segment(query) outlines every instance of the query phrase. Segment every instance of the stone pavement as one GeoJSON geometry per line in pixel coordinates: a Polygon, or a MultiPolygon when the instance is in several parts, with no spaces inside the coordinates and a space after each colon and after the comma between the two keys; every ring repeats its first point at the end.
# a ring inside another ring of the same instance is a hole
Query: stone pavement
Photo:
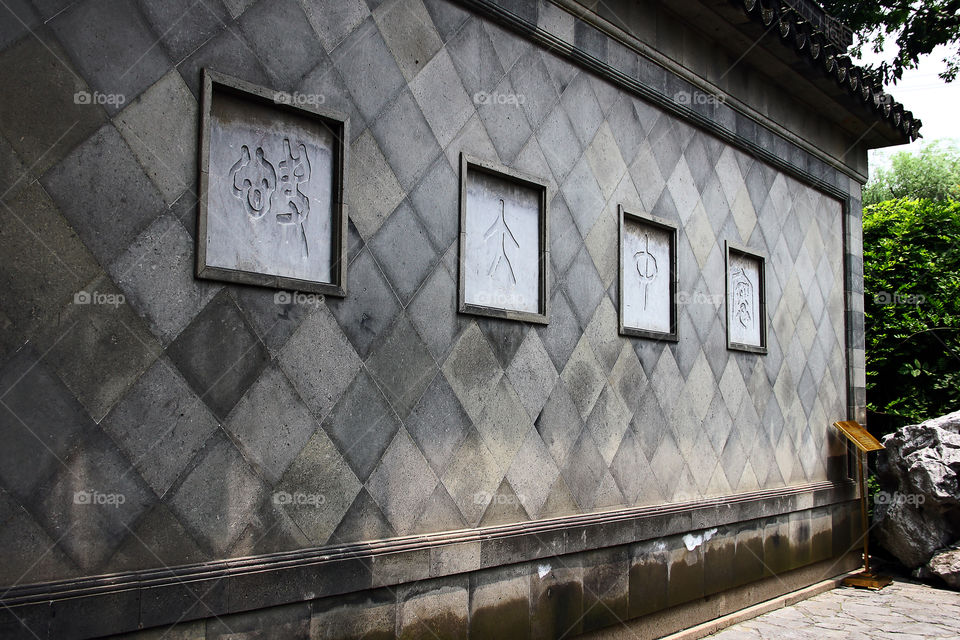
{"type": "Polygon", "coordinates": [[[937,638],[960,638],[960,593],[907,582],[897,581],[879,592],[843,587],[832,590],[795,604],[734,625],[709,637],[716,640],[792,640],[852,639],[861,638],[899,640],[923,640],[937,638]]]}

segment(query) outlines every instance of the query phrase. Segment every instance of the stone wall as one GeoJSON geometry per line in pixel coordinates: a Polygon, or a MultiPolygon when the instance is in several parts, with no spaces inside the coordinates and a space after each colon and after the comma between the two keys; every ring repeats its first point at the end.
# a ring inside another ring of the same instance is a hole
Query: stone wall
{"type": "MultiPolygon", "coordinates": [[[[6,586],[568,516],[844,480],[843,449],[828,426],[863,403],[856,389],[858,334],[858,187],[846,176],[778,140],[777,168],[746,152],[773,139],[714,104],[715,131],[696,127],[602,75],[507,29],[478,8],[440,0],[323,3],[280,1],[206,3],[194,7],[86,0],[62,10],[22,5],[0,33],[2,200],[0,286],[0,432],[0,583],[6,586]],[[200,69],[208,68],[277,90],[314,96],[350,117],[348,182],[349,266],[346,297],[277,302],[274,290],[194,279],[200,69]],[[541,177],[550,185],[550,324],[543,326],[457,314],[459,156],[462,152],[541,177]],[[667,343],[617,335],[617,205],[668,219],[679,228],[679,342],[667,343]],[[723,301],[725,241],[749,247],[767,258],[768,354],[727,350],[723,301]],[[314,496],[306,504],[282,504],[277,495],[314,496]]],[[[639,79],[667,73],[613,41],[602,49],[604,64],[639,79]]],[[[577,23],[577,47],[606,40],[577,23]]]]}

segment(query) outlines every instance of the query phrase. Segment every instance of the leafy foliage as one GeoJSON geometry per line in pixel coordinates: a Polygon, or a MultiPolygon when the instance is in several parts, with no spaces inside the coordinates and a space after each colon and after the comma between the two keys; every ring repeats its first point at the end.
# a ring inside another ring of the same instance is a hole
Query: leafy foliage
{"type": "Polygon", "coordinates": [[[934,143],[923,146],[918,153],[901,152],[894,155],[889,168],[880,168],[874,171],[870,181],[864,188],[863,197],[864,205],[875,204],[887,200],[905,198],[937,200],[960,199],[960,152],[954,147],[934,143]]]}
{"type": "Polygon", "coordinates": [[[864,275],[866,330],[866,371],[871,430],[877,434],[887,433],[905,424],[919,422],[960,408],[960,202],[902,198],[868,206],[864,211],[864,275]]]}
{"type": "Polygon", "coordinates": [[[904,70],[916,67],[920,56],[930,54],[937,45],[949,45],[953,51],[945,58],[946,70],[940,76],[948,82],[955,79],[960,69],[960,0],[859,0],[852,2],[848,0],[823,0],[822,4],[827,11],[848,25],[858,34],[860,41],[852,53],[859,58],[861,47],[866,44],[879,53],[889,38],[894,38],[898,50],[893,60],[869,69],[876,72],[884,84],[894,83],[901,78],[904,70]]]}

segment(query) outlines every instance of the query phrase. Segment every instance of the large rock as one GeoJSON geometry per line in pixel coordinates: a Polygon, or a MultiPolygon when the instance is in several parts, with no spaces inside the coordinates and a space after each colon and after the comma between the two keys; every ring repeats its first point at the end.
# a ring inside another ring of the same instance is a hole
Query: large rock
{"type": "Polygon", "coordinates": [[[923,576],[935,576],[944,581],[947,585],[956,590],[960,590],[960,548],[952,548],[935,554],[929,561],[923,571],[923,576]]]}
{"type": "Polygon", "coordinates": [[[881,492],[875,501],[874,517],[876,537],[881,545],[910,569],[926,564],[936,551],[960,539],[960,411],[916,425],[909,425],[883,438],[886,451],[881,452],[878,470],[881,492]]]}

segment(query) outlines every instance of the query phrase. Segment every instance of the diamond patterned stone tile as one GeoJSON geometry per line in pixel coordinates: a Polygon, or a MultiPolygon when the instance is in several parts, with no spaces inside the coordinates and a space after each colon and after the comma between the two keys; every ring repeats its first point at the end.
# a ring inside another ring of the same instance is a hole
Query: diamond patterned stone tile
{"type": "Polygon", "coordinates": [[[548,196],[558,193],[558,184],[554,178],[539,142],[535,136],[531,136],[519,153],[514,161],[514,165],[519,171],[539,178],[548,185],[548,196]]]}
{"type": "Polygon", "coordinates": [[[279,0],[275,2],[254,4],[239,17],[237,24],[257,57],[276,82],[277,89],[293,88],[299,80],[322,59],[323,54],[317,34],[308,22],[307,17],[297,0],[279,0]]]}
{"type": "Polygon", "coordinates": [[[402,304],[406,305],[437,262],[438,258],[425,231],[421,226],[409,205],[405,200],[387,220],[368,244],[382,270],[387,277],[402,304]]]}
{"type": "Polygon", "coordinates": [[[616,310],[608,297],[604,296],[601,300],[592,319],[585,330],[585,334],[597,358],[603,367],[603,371],[609,375],[620,357],[623,343],[620,339],[611,339],[618,334],[618,319],[616,310]]]}
{"type": "Polygon", "coordinates": [[[586,154],[583,154],[576,162],[561,185],[561,190],[582,237],[586,237],[597,218],[603,210],[605,201],[586,154]]]}
{"type": "Polygon", "coordinates": [[[560,375],[561,379],[570,392],[571,397],[581,416],[585,420],[590,414],[596,402],[606,383],[606,379],[601,366],[587,340],[584,335],[580,340],[560,375]]]}
{"type": "Polygon", "coordinates": [[[589,429],[584,429],[571,448],[561,472],[567,485],[580,508],[584,510],[591,509],[594,505],[596,494],[605,473],[608,473],[603,459],[592,437],[589,429]]]}
{"type": "Polygon", "coordinates": [[[66,553],[85,571],[92,572],[101,567],[126,535],[128,527],[158,499],[107,435],[97,428],[87,431],[84,440],[48,483],[40,488],[36,496],[24,503],[43,524],[66,553]],[[101,502],[100,495],[114,498],[114,502],[101,502]]]}
{"type": "Polygon", "coordinates": [[[515,356],[505,372],[517,393],[530,419],[535,420],[546,402],[559,376],[536,331],[528,331],[515,356]]]}
{"type": "Polygon", "coordinates": [[[481,20],[472,18],[450,40],[445,48],[449,55],[468,94],[472,99],[479,92],[492,92],[503,77],[505,72],[481,20]]]}
{"type": "Polygon", "coordinates": [[[628,429],[631,415],[619,396],[610,386],[606,386],[601,393],[587,421],[587,426],[591,433],[601,455],[607,466],[610,466],[619,448],[625,433],[628,429]]]}
{"type": "Polygon", "coordinates": [[[393,537],[397,535],[375,501],[370,495],[366,488],[362,488],[333,533],[328,540],[329,544],[341,544],[350,542],[382,540],[393,537]]]}
{"type": "Polygon", "coordinates": [[[263,86],[274,82],[253,50],[234,23],[230,27],[222,30],[183,60],[178,63],[177,70],[197,100],[201,99],[201,77],[203,68],[220,69],[229,69],[235,77],[263,86]]]}
{"type": "Polygon", "coordinates": [[[475,526],[479,523],[502,479],[504,470],[487,447],[483,439],[475,429],[471,429],[461,446],[451,461],[443,477],[443,483],[468,525],[475,526]]]}
{"type": "Polygon", "coordinates": [[[364,483],[400,427],[400,422],[374,381],[365,370],[360,370],[334,408],[323,422],[322,426],[360,480],[364,483]]]}
{"type": "MultiPolygon", "coordinates": [[[[484,21],[483,25],[489,36],[494,49],[504,70],[508,72],[513,68],[517,61],[534,47],[524,39],[514,37],[511,32],[490,21],[484,21]]],[[[518,6],[519,11],[523,12],[522,8],[518,6]]]]}
{"type": "Polygon", "coordinates": [[[584,147],[590,144],[596,132],[603,121],[603,113],[595,95],[589,74],[580,71],[569,83],[561,96],[561,104],[568,115],[577,137],[584,147]]]}
{"type": "Polygon", "coordinates": [[[305,11],[310,24],[317,33],[325,51],[330,52],[369,15],[369,9],[363,0],[343,0],[338,2],[316,3],[303,1],[301,5],[305,11]]]}
{"type": "Polygon", "coordinates": [[[330,54],[330,59],[337,68],[366,122],[373,122],[377,116],[405,85],[404,77],[373,19],[368,16],[358,27],[352,30],[330,54]]]}
{"type": "Polygon", "coordinates": [[[558,371],[562,371],[578,342],[577,333],[579,328],[576,317],[561,286],[554,286],[550,304],[551,312],[551,320],[549,325],[538,327],[537,330],[545,348],[558,371]]]}
{"type": "Polygon", "coordinates": [[[404,191],[409,191],[441,153],[441,149],[411,92],[405,90],[387,106],[378,119],[372,123],[370,130],[373,134],[404,191]]]}
{"type": "Polygon", "coordinates": [[[447,531],[460,529],[468,527],[456,504],[450,496],[442,482],[437,485],[433,493],[427,501],[418,517],[411,533],[432,533],[438,531],[447,531]]]}
{"type": "Polygon", "coordinates": [[[439,481],[420,450],[410,437],[405,429],[401,427],[384,453],[378,465],[366,483],[367,488],[385,516],[399,535],[403,535],[411,530],[424,505],[439,481]]]}
{"type": "Polygon", "coordinates": [[[325,544],[338,523],[348,510],[362,486],[332,441],[322,429],[317,429],[289,466],[274,491],[275,502],[281,502],[281,507],[313,544],[325,544]]]}
{"type": "MultiPolygon", "coordinates": [[[[337,69],[328,56],[322,56],[321,61],[303,77],[297,88],[300,93],[323,96],[323,108],[334,110],[348,115],[350,123],[350,142],[354,141],[358,136],[366,130],[366,123],[364,118],[346,87],[337,69]]],[[[301,6],[307,9],[308,15],[313,9],[312,3],[303,2],[301,6]]],[[[329,13],[334,13],[336,9],[331,9],[329,13]]]]}
{"type": "Polygon", "coordinates": [[[609,250],[611,246],[615,246],[618,240],[619,222],[618,211],[612,200],[596,220],[586,238],[586,247],[597,269],[602,285],[606,288],[611,287],[618,273],[618,252],[609,250]]]}
{"type": "Polygon", "coordinates": [[[640,405],[641,398],[647,393],[648,379],[635,353],[630,344],[626,343],[622,345],[620,354],[608,377],[611,386],[618,394],[632,417],[637,411],[640,405]]]}
{"type": "Polygon", "coordinates": [[[225,426],[236,439],[245,457],[259,468],[260,472],[270,485],[275,484],[293,459],[319,426],[282,371],[275,365],[271,364],[238,402],[225,426]],[[271,428],[266,431],[263,427],[263,415],[270,416],[271,428]]]}
{"type": "Polygon", "coordinates": [[[26,345],[5,362],[0,370],[0,397],[4,400],[0,411],[0,428],[4,434],[4,445],[0,451],[0,478],[5,489],[22,502],[30,502],[38,486],[63,466],[63,462],[77,441],[95,426],[84,409],[31,345],[26,345]],[[35,403],[36,397],[44,397],[44,403],[35,403]]]}
{"type": "Polygon", "coordinates": [[[365,359],[369,354],[375,341],[391,326],[400,306],[369,250],[364,248],[351,266],[348,276],[348,296],[342,299],[327,299],[327,304],[359,356],[365,359]]]}
{"type": "Polygon", "coordinates": [[[418,403],[404,422],[408,432],[420,448],[436,474],[441,477],[452,455],[456,452],[466,435],[472,424],[470,420],[443,374],[439,372],[434,378],[418,403]]]}
{"type": "Polygon", "coordinates": [[[435,247],[439,251],[446,251],[455,240],[459,231],[459,178],[445,158],[438,158],[427,171],[424,177],[411,193],[409,200],[435,247]]]}
{"type": "Polygon", "coordinates": [[[497,489],[479,524],[480,527],[485,527],[526,521],[531,518],[523,506],[516,492],[505,477],[497,489]]]}
{"type": "Polygon", "coordinates": [[[476,322],[481,331],[487,339],[489,344],[501,367],[506,368],[511,364],[527,333],[530,328],[529,324],[484,317],[477,317],[476,322]]]}
{"type": "Polygon", "coordinates": [[[560,473],[546,446],[536,429],[531,428],[527,431],[524,441],[506,474],[506,478],[516,493],[517,498],[531,518],[537,518],[548,497],[549,493],[560,473]]]}
{"type": "Polygon", "coordinates": [[[166,358],[160,358],[142,375],[100,425],[124,451],[131,462],[157,495],[163,497],[218,426],[218,421],[166,358]]]}
{"type": "Polygon", "coordinates": [[[637,152],[635,161],[629,167],[629,171],[637,188],[645,210],[652,212],[666,186],[666,182],[655,159],[649,140],[643,140],[637,152]]]}
{"type": "Polygon", "coordinates": [[[488,399],[495,390],[503,374],[501,367],[482,332],[478,328],[476,322],[471,322],[459,339],[442,367],[443,372],[464,408],[474,421],[479,420],[488,399]]]}
{"type": "Polygon", "coordinates": [[[632,429],[628,429],[625,433],[615,456],[610,465],[610,471],[616,481],[619,488],[628,504],[636,504],[639,500],[649,503],[660,499],[657,481],[632,429]]]}
{"type": "Polygon", "coordinates": [[[193,390],[210,408],[219,419],[223,420],[258,376],[268,361],[269,354],[245,321],[237,306],[224,289],[213,299],[180,334],[167,350],[167,354],[176,365],[193,390]]]}
{"type": "Polygon", "coordinates": [[[684,456],[689,471],[702,495],[710,494],[709,486],[718,462],[718,457],[710,442],[708,435],[701,429],[698,434],[693,446],[684,456]]]}
{"type": "Polygon", "coordinates": [[[373,135],[367,130],[352,143],[350,152],[351,162],[351,176],[348,182],[347,196],[351,220],[365,241],[370,239],[404,198],[404,192],[373,135]]]}
{"type": "Polygon", "coordinates": [[[474,104],[465,91],[448,52],[444,48],[428,63],[423,68],[410,83],[411,91],[441,147],[446,147],[474,113],[474,104]]]}
{"type": "Polygon", "coordinates": [[[422,0],[386,0],[373,10],[373,17],[379,28],[388,47],[391,51],[407,81],[411,81],[416,76],[441,48],[443,44],[424,5],[422,0]]]}
{"type": "Polygon", "coordinates": [[[548,114],[540,125],[536,135],[550,168],[557,183],[563,183],[580,156],[582,148],[579,142],[574,143],[576,136],[568,116],[559,101],[548,114]]]}
{"type": "Polygon", "coordinates": [[[627,166],[621,155],[610,126],[605,122],[600,126],[592,140],[585,150],[585,156],[599,184],[603,198],[606,202],[613,196],[617,186],[627,170],[627,166]]]}
{"type": "Polygon", "coordinates": [[[652,374],[648,371],[648,376],[661,406],[670,410],[674,407],[683,388],[684,382],[672,353],[671,349],[663,349],[656,365],[656,372],[652,374]]]}
{"type": "Polygon", "coordinates": [[[455,5],[439,0],[424,0],[424,5],[432,20],[442,40],[446,42],[459,31],[462,26],[470,17],[470,13],[455,5]]]}
{"type": "Polygon", "coordinates": [[[205,445],[195,466],[184,478],[166,502],[190,535],[209,551],[222,558],[241,534],[252,512],[262,500],[266,499],[268,489],[222,431],[217,431],[205,445]]]}
{"type": "Polygon", "coordinates": [[[562,382],[558,382],[554,387],[535,423],[536,428],[554,460],[560,466],[564,465],[570,450],[585,427],[578,409],[566,387],[562,382]]]}
{"type": "MultiPolygon", "coordinates": [[[[491,98],[480,101],[476,98],[483,97],[475,95],[474,100],[478,103],[477,112],[484,127],[497,152],[500,162],[511,165],[533,132],[518,99],[514,100],[506,99],[502,100],[491,98]]],[[[506,75],[493,90],[492,96],[503,96],[512,97],[520,95],[506,75]]]]}
{"type": "Polygon", "coordinates": [[[637,156],[640,146],[646,135],[645,123],[641,118],[636,107],[637,101],[624,93],[613,105],[608,116],[607,121],[611,129],[618,132],[615,138],[621,157],[627,166],[632,165],[637,156]]]}
{"type": "Polygon", "coordinates": [[[563,287],[566,292],[570,306],[580,327],[584,328],[588,326],[599,303],[603,297],[605,289],[587,248],[583,247],[570,265],[564,278],[563,287]]]}
{"type": "Polygon", "coordinates": [[[427,348],[416,332],[405,314],[401,313],[398,319],[366,362],[366,369],[376,382],[394,410],[401,419],[405,419],[436,374],[438,369],[427,348]]]}
{"type": "Polygon", "coordinates": [[[514,86],[523,87],[524,100],[522,107],[532,128],[536,129],[559,99],[556,88],[542,59],[540,50],[536,48],[529,48],[512,68],[508,74],[514,86]]]}
{"type": "Polygon", "coordinates": [[[465,323],[456,308],[456,283],[444,267],[437,267],[428,277],[407,309],[408,316],[437,362],[443,362],[465,323]]]}
{"type": "Polygon", "coordinates": [[[533,424],[528,417],[519,397],[507,378],[501,377],[496,387],[490,395],[475,422],[475,427],[483,438],[502,471],[506,469],[522,445],[526,433],[533,424]]]}

